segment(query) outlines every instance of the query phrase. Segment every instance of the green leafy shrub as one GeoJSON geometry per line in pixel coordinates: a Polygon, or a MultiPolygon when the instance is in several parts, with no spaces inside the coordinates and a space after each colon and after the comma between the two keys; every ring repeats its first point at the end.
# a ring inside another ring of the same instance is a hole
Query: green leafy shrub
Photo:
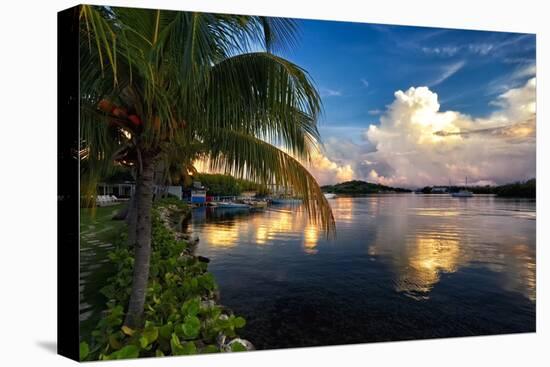
{"type": "Polygon", "coordinates": [[[207,272],[207,264],[187,252],[189,245],[186,241],[177,241],[171,229],[165,226],[160,218],[158,208],[165,205],[172,205],[172,198],[167,198],[154,206],[152,222],[152,254],[144,317],[146,321],[142,329],[133,330],[123,325],[124,319],[124,308],[127,304],[130,295],[134,260],[132,251],[121,244],[109,254],[109,258],[117,267],[116,273],[101,291],[109,300],[104,315],[93,332],[90,343],[83,342],[80,346],[81,360],[108,360],[154,356],[181,355],[220,352],[216,341],[220,334],[230,337],[236,337],[236,329],[243,328],[246,322],[242,317],[236,317],[216,303],[217,285],[212,274],[207,272]]]}
{"type": "Polygon", "coordinates": [[[207,188],[208,195],[213,196],[238,196],[245,191],[256,191],[259,196],[264,196],[269,194],[269,191],[266,185],[257,184],[255,182],[243,179],[239,179],[229,175],[221,174],[208,174],[202,173],[197,175],[196,179],[207,188]]]}

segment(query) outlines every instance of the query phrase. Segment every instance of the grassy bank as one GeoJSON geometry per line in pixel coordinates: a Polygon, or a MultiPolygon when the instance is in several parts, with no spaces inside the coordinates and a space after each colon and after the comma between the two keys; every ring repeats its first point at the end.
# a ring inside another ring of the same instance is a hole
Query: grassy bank
{"type": "MultiPolygon", "coordinates": [[[[80,231],[85,234],[92,233],[95,240],[96,239],[105,242],[111,242],[115,240],[121,232],[126,229],[126,225],[124,221],[113,221],[112,217],[116,212],[122,208],[124,204],[117,204],[112,206],[91,208],[81,208],[80,213],[80,231]]],[[[80,237],[83,242],[88,243],[89,239],[80,237]]]]}
{"type": "Polygon", "coordinates": [[[127,229],[125,221],[115,221],[111,220],[113,214],[121,208],[123,204],[95,208],[95,211],[84,207],[80,211],[80,307],[80,334],[81,340],[89,340],[92,331],[96,326],[101,317],[101,308],[97,306],[106,303],[106,298],[99,292],[116,270],[114,266],[109,260],[108,255],[115,247],[115,243],[120,239],[120,233],[125,233],[127,229]]]}

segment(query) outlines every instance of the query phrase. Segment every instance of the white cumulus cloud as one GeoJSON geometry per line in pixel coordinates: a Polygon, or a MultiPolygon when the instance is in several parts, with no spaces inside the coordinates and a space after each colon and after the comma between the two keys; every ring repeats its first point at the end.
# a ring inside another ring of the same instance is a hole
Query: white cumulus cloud
{"type": "Polygon", "coordinates": [[[366,178],[388,185],[415,186],[445,184],[450,180],[459,183],[468,175],[470,182],[502,183],[535,177],[535,97],[536,79],[532,78],[524,85],[501,94],[493,103],[499,109],[486,118],[476,119],[457,111],[440,111],[438,95],[426,87],[410,88],[406,91],[397,91],[393,102],[381,117],[379,125],[371,125],[363,134],[376,148],[376,152],[369,155],[371,161],[385,164],[390,170],[371,169],[366,178]]]}
{"type": "Polygon", "coordinates": [[[347,163],[342,164],[330,159],[324,154],[320,152],[313,152],[311,155],[311,161],[305,166],[313,175],[315,177],[319,184],[323,185],[337,182],[350,181],[356,175],[351,164],[347,163]]]}

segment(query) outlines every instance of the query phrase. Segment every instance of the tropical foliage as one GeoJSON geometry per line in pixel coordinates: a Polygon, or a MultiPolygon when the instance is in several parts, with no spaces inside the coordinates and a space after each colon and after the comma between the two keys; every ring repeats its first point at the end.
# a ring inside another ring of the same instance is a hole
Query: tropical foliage
{"type": "MultiPolygon", "coordinates": [[[[189,209],[181,206],[181,202],[170,199],[164,199],[158,203],[153,211],[153,233],[150,275],[145,306],[145,323],[142,328],[134,329],[124,325],[124,309],[129,299],[132,279],[134,257],[133,252],[122,238],[119,242],[116,249],[111,252],[109,258],[118,268],[101,292],[108,298],[106,313],[92,333],[92,340],[81,342],[81,360],[105,360],[141,357],[219,352],[224,346],[219,343],[220,334],[229,338],[236,337],[235,331],[245,325],[245,319],[236,316],[216,303],[217,285],[211,273],[207,272],[207,264],[191,254],[191,246],[187,241],[175,239],[173,231],[163,223],[160,217],[160,210],[175,206],[181,212],[189,209]]],[[[236,351],[245,350],[241,343],[232,343],[226,351],[236,351]]]]}
{"type": "Polygon", "coordinates": [[[305,70],[274,53],[287,49],[294,43],[295,25],[289,19],[112,7],[84,6],[80,7],[81,31],[80,59],[81,71],[81,136],[82,182],[89,193],[99,178],[110,173],[115,163],[134,167],[137,180],[135,204],[135,225],[130,226],[130,241],[135,250],[132,289],[124,323],[131,327],[142,326],[151,253],[151,203],[156,172],[185,172],[195,157],[208,157],[212,169],[264,184],[287,186],[301,196],[311,219],[329,231],[334,230],[334,222],[330,208],[314,178],[299,161],[307,161],[319,142],[319,136],[316,125],[320,109],[320,97],[305,70]]]}
{"type": "Polygon", "coordinates": [[[230,175],[216,174],[206,174],[202,173],[195,176],[195,177],[201,184],[207,188],[208,195],[215,196],[237,196],[246,191],[256,191],[258,195],[267,195],[269,192],[266,185],[258,184],[250,180],[238,179],[230,175]]]}

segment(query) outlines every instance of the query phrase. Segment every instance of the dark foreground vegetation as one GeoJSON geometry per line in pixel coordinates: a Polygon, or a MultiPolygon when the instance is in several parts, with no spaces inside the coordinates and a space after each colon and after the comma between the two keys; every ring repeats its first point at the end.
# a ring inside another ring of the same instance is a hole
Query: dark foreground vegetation
{"type": "Polygon", "coordinates": [[[323,192],[339,194],[352,195],[358,195],[380,193],[384,193],[397,192],[402,193],[407,192],[411,192],[411,190],[386,186],[380,184],[370,183],[364,181],[356,180],[349,181],[340,183],[333,185],[326,185],[321,187],[323,192]]]}

